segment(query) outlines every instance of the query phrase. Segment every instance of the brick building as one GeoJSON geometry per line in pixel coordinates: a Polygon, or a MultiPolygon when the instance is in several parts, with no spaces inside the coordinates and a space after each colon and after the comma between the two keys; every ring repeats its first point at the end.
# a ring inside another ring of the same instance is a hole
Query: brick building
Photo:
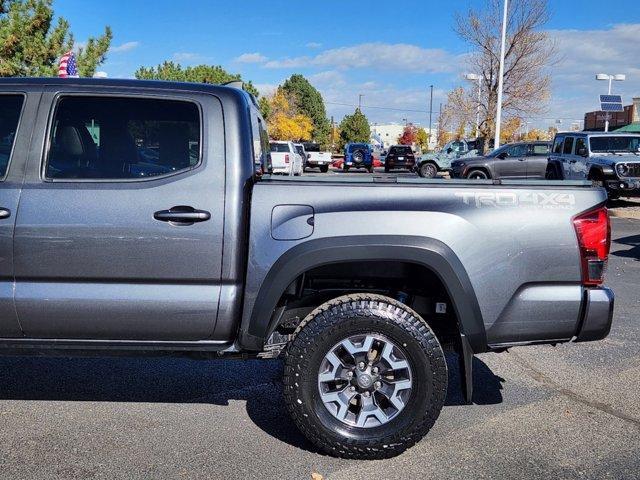
{"type": "MultiPolygon", "coordinates": [[[[609,130],[612,131],[618,128],[640,121],[640,97],[635,97],[631,105],[624,106],[624,112],[609,112],[609,130]]],[[[601,111],[593,111],[585,114],[584,121],[584,131],[604,131],[604,127],[606,119],[606,113],[601,111]]]]}

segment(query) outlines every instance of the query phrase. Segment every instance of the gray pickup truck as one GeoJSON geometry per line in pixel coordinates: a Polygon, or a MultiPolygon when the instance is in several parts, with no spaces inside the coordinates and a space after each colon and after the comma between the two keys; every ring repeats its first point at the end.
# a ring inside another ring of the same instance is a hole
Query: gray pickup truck
{"type": "Polygon", "coordinates": [[[206,359],[233,357],[284,358],[284,399],[296,425],[317,447],[333,455],[351,458],[382,458],[395,455],[419,441],[433,425],[446,399],[448,375],[443,349],[459,352],[463,393],[472,400],[472,355],[527,344],[598,340],[607,336],[612,322],[613,293],[601,284],[610,244],[605,192],[585,182],[480,182],[368,177],[276,178],[268,176],[269,141],[254,98],[237,88],[210,85],[94,79],[1,79],[0,84],[0,277],[0,354],[174,354],[206,359]]]}

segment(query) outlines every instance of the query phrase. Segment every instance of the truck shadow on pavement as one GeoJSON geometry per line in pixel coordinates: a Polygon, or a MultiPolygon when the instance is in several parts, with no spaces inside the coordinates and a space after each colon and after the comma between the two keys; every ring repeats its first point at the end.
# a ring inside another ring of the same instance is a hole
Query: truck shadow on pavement
{"type": "Polygon", "coordinates": [[[614,243],[622,245],[628,246],[632,247],[627,250],[620,250],[612,251],[611,254],[620,257],[629,258],[640,259],[640,235],[632,235],[625,237],[616,239],[614,243]]]}
{"type": "MultiPolygon", "coordinates": [[[[233,360],[202,361],[178,358],[88,358],[0,357],[0,404],[6,400],[74,402],[115,402],[178,403],[185,404],[185,416],[191,415],[188,405],[193,403],[228,406],[235,401],[245,401],[248,415],[255,425],[274,438],[305,450],[316,450],[299,432],[290,418],[282,399],[282,362],[254,360],[243,361],[233,360]]],[[[486,364],[476,358],[474,362],[474,403],[478,405],[502,403],[502,378],[495,375],[486,364]]],[[[449,385],[446,406],[464,405],[459,382],[457,355],[448,353],[449,385]]]]}

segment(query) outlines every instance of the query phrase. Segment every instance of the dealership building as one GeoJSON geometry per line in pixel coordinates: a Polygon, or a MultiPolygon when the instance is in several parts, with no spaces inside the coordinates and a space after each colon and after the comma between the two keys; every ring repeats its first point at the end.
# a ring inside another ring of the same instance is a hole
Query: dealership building
{"type": "MultiPolygon", "coordinates": [[[[609,112],[609,130],[614,131],[624,126],[626,131],[633,130],[635,125],[640,133],[640,97],[635,97],[632,104],[625,106],[623,111],[619,112],[609,112]]],[[[604,131],[605,122],[607,118],[607,113],[602,111],[593,111],[585,114],[584,121],[584,131],[604,131]]]]}

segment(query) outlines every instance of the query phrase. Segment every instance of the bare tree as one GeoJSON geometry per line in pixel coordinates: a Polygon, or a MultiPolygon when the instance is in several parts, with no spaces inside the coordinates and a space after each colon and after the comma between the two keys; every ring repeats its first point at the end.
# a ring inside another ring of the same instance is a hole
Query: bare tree
{"type": "MultiPolygon", "coordinates": [[[[543,29],[549,18],[547,0],[510,0],[508,14],[504,72],[503,111],[506,119],[516,117],[524,118],[541,113],[545,110],[550,88],[550,78],[546,72],[547,67],[554,62],[556,48],[543,29]]],[[[455,20],[455,32],[475,50],[469,56],[468,60],[471,71],[481,76],[482,92],[480,103],[481,120],[479,129],[481,135],[488,138],[492,136],[495,128],[499,67],[502,0],[485,0],[485,7],[480,10],[470,9],[465,15],[457,14],[455,20]]],[[[470,88],[463,94],[451,99],[455,102],[452,106],[468,113],[470,104],[475,107],[478,103],[476,88],[470,88]]]]}

